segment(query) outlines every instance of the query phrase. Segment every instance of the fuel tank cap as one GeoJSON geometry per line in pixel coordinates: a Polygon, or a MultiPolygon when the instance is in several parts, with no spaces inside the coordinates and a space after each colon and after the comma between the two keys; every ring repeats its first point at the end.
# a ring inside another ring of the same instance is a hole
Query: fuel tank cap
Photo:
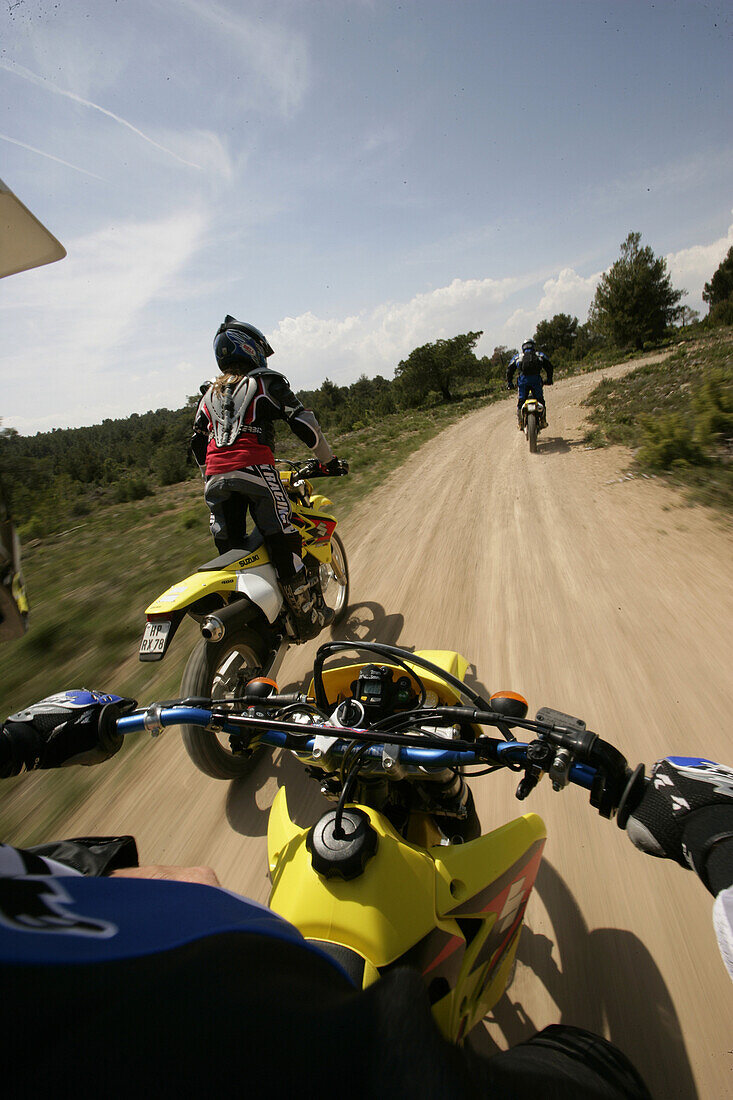
{"type": "Polygon", "coordinates": [[[345,880],[353,879],[362,874],[366,865],[377,850],[378,837],[366,813],[358,809],[347,809],[342,812],[340,835],[336,836],[337,810],[327,811],[310,830],[306,839],[306,846],[311,855],[312,866],[316,872],[326,878],[340,877],[345,880]]]}

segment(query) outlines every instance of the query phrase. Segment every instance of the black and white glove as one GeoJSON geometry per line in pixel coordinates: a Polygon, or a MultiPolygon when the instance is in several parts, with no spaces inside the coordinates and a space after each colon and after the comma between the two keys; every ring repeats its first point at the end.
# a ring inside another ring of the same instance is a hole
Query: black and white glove
{"type": "Polygon", "coordinates": [[[711,892],[716,893],[733,883],[733,769],[706,759],[682,757],[668,757],[655,764],[641,800],[628,819],[626,828],[632,842],[641,850],[655,856],[674,860],[684,867],[693,869],[711,892]]]}
{"type": "Polygon", "coordinates": [[[0,779],[15,775],[23,770],[50,769],[74,764],[89,765],[100,763],[114,755],[121,747],[123,738],[116,730],[116,720],[134,709],[137,704],[135,700],[95,691],[72,689],[46,698],[9,717],[0,729],[0,779]]]}
{"type": "Polygon", "coordinates": [[[513,391],[515,388],[514,382],[508,381],[507,380],[506,387],[508,391],[513,391]]]}
{"type": "Polygon", "coordinates": [[[342,476],[348,474],[349,467],[346,461],[334,457],[326,464],[321,463],[318,459],[312,459],[301,468],[300,473],[300,477],[311,478],[322,476],[342,476]]]}

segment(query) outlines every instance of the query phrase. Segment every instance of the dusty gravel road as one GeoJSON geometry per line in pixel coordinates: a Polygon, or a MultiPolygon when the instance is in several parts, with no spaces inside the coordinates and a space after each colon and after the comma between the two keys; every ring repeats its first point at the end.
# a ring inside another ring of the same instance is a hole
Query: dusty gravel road
{"type": "MultiPolygon", "coordinates": [[[[601,377],[595,374],[563,381],[548,391],[550,426],[540,437],[538,454],[530,456],[509,400],[474,413],[440,434],[371,495],[341,527],[351,565],[353,614],[342,636],[460,651],[474,663],[476,680],[487,689],[514,688],[527,696],[532,711],[545,704],[576,714],[635,761],[650,762],[668,752],[705,755],[733,763],[730,710],[732,600],[730,534],[707,511],[685,507],[678,496],[652,480],[619,481],[626,454],[583,449],[581,400],[601,377]]],[[[559,1019],[604,1033],[628,1053],[645,1076],[655,1097],[718,1098],[733,1095],[733,989],[720,960],[711,924],[711,899],[689,871],[639,854],[615,825],[600,819],[577,788],[555,796],[545,782],[525,806],[543,815],[548,827],[547,857],[528,910],[515,983],[474,1045],[488,1053],[559,1019]]],[[[265,839],[267,809],[278,786],[287,780],[291,808],[302,823],[316,815],[321,796],[290,757],[264,761],[250,781],[223,785],[195,772],[173,732],[141,754],[135,784],[109,776],[70,821],[68,833],[118,831],[135,832],[144,860],[211,864],[229,887],[266,900],[265,839]]],[[[473,789],[484,826],[493,827],[521,811],[513,796],[514,776],[502,773],[477,780],[473,789]]],[[[281,684],[301,682],[315,648],[312,644],[291,654],[280,676],[281,684]]],[[[603,373],[615,376],[630,368],[621,365],[603,373]]]]}

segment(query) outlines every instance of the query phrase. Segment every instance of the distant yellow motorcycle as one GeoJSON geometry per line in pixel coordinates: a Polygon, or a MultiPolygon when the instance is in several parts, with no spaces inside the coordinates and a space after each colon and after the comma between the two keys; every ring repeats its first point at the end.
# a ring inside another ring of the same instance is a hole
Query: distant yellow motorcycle
{"type": "MultiPolygon", "coordinates": [[[[199,624],[202,640],[195,646],[184,671],[180,689],[184,696],[205,697],[220,703],[241,695],[247,682],[254,676],[276,676],[288,648],[300,640],[261,534],[256,527],[240,547],[202,564],[195,573],[171,586],[146,608],[146,624],[138,655],[143,662],[162,661],[181,622],[187,614],[199,624]]],[[[278,462],[280,476],[292,504],[292,522],[301,532],[304,561],[312,594],[322,593],[325,604],[335,612],[334,625],[345,617],[348,607],[349,579],[346,552],[338,534],[331,500],[314,492],[309,478],[327,476],[318,462],[311,461],[300,467],[292,463],[278,462]]],[[[185,746],[196,767],[213,778],[232,779],[249,774],[260,753],[238,753],[226,734],[217,739],[194,726],[185,726],[183,736],[185,746]]]]}
{"type": "Polygon", "coordinates": [[[212,740],[222,728],[238,738],[242,753],[256,745],[292,752],[334,804],[308,829],[291,821],[284,787],[280,789],[271,808],[268,827],[268,856],[271,881],[270,908],[295,925],[306,939],[337,960],[359,989],[371,985],[396,966],[414,967],[422,975],[437,1023],[447,1038],[457,1043],[495,1006],[510,981],[525,912],[541,861],[546,835],[542,819],[527,813],[482,833],[468,783],[475,776],[508,768],[520,774],[516,797],[524,799],[546,773],[558,792],[572,783],[590,790],[590,801],[600,814],[623,825],[644,789],[644,766],[631,771],[621,753],[589,731],[582,720],[544,707],[533,720],[527,719],[527,701],[515,693],[501,690],[486,700],[464,680],[469,663],[455,651],[410,651],[382,644],[330,641],[319,648],[307,694],[280,695],[272,681],[259,679],[244,686],[240,698],[223,706],[204,699],[158,705],[118,720],[119,733],[193,722],[212,740]],[[516,741],[512,730],[518,727],[534,738],[527,744],[516,741]],[[356,663],[344,660],[347,650],[361,653],[356,663]],[[339,663],[327,669],[324,662],[335,656],[339,663]]]}

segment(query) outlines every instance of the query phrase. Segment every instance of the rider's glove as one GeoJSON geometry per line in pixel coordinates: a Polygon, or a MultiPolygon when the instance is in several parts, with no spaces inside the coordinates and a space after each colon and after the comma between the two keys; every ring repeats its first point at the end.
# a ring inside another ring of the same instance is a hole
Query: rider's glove
{"type": "Polygon", "coordinates": [[[516,388],[513,382],[509,381],[507,381],[506,386],[507,390],[512,391],[516,388]]]}
{"type": "Polygon", "coordinates": [[[9,717],[0,731],[0,778],[19,774],[24,766],[27,770],[47,769],[76,764],[89,765],[100,763],[114,755],[121,747],[123,738],[116,730],[116,719],[135,709],[136,700],[94,691],[73,689],[46,698],[9,717]]]}
{"type": "Polygon", "coordinates": [[[692,868],[714,894],[732,883],[733,875],[733,769],[706,759],[681,757],[671,757],[656,762],[642,799],[629,818],[626,827],[632,842],[640,849],[652,855],[677,861],[681,866],[692,868]]]}
{"type": "Polygon", "coordinates": [[[322,476],[338,476],[347,474],[349,469],[348,463],[335,457],[333,457],[328,464],[324,464],[316,459],[312,459],[303,466],[300,471],[301,476],[307,478],[322,476]]]}

